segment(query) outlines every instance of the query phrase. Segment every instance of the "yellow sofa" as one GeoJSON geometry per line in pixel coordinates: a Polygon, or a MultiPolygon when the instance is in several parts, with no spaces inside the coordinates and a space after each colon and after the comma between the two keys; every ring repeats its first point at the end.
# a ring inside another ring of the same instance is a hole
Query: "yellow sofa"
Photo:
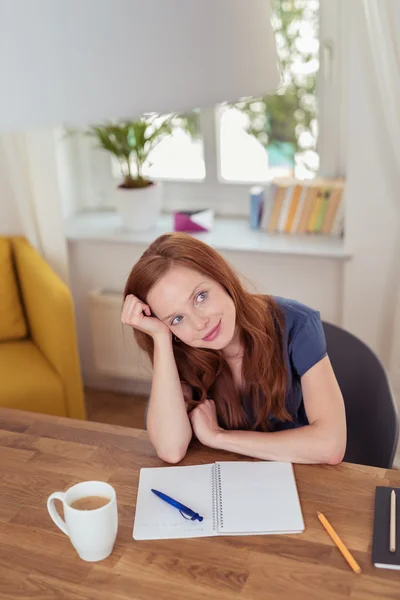
{"type": "Polygon", "coordinates": [[[73,302],[68,288],[30,244],[22,237],[0,237],[0,406],[69,417],[85,419],[84,397],[77,346],[73,302]]]}

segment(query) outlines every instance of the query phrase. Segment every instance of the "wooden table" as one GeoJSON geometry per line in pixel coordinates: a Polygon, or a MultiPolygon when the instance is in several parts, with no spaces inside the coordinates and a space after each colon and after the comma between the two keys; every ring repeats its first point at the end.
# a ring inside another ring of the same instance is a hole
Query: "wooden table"
{"type": "MultiPolygon", "coordinates": [[[[194,600],[271,599],[307,600],[400,598],[400,572],[376,569],[371,562],[371,545],[375,485],[400,486],[400,472],[347,464],[336,466],[294,466],[306,526],[305,533],[298,535],[206,538],[187,540],[133,541],[132,534],[134,511],[140,467],[159,466],[163,464],[156,456],[144,431],[5,409],[0,409],[0,599],[74,599],[78,600],[143,599],[149,600],[176,599],[194,600]],[[79,559],[66,536],[55,527],[46,510],[46,499],[51,492],[66,489],[77,481],[99,479],[112,483],[117,493],[120,526],[114,551],[107,560],[97,563],[86,563],[79,559]],[[354,555],[363,570],[361,576],[353,573],[318,521],[317,509],[325,514],[354,555]]],[[[182,464],[197,464],[223,459],[240,460],[239,456],[211,450],[195,444],[182,464]]]]}

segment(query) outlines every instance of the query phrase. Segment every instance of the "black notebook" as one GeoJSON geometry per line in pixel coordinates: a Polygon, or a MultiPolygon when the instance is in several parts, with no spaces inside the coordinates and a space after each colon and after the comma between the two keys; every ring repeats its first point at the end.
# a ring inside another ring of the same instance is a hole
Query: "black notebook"
{"type": "Polygon", "coordinates": [[[374,520],[372,551],[372,561],[375,566],[379,568],[395,569],[400,570],[400,488],[376,486],[374,520]],[[390,533],[390,496],[393,489],[396,491],[396,551],[391,553],[389,549],[390,533]]]}

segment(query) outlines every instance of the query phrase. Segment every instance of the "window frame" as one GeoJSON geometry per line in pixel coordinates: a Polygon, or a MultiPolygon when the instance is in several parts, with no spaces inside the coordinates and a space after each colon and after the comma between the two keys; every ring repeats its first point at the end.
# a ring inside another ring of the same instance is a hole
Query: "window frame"
{"type": "MultiPolygon", "coordinates": [[[[343,0],[320,0],[320,66],[317,77],[318,110],[318,136],[317,149],[320,159],[319,175],[324,176],[336,177],[344,175],[345,156],[344,88],[343,65],[345,27],[343,15],[343,0]]],[[[163,188],[163,212],[171,212],[178,209],[190,209],[213,208],[217,215],[243,217],[249,215],[249,188],[257,182],[228,182],[219,177],[220,167],[219,136],[216,110],[213,108],[200,111],[200,128],[203,140],[206,177],[200,181],[174,180],[162,180],[163,188]]],[[[101,159],[98,151],[90,151],[86,142],[78,135],[70,143],[70,153],[79,155],[79,166],[76,175],[80,189],[73,202],[76,212],[110,209],[114,208],[110,191],[116,186],[111,167],[111,158],[104,153],[101,159]],[[98,189],[109,190],[100,194],[98,189]]]]}

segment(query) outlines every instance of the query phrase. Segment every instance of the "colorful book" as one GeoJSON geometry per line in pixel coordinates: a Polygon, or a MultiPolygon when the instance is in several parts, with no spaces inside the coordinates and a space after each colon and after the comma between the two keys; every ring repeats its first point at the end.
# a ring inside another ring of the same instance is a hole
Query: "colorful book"
{"type": "Polygon", "coordinates": [[[264,209],[261,228],[270,233],[281,233],[294,234],[315,233],[341,235],[343,231],[344,221],[343,191],[344,185],[344,180],[340,179],[316,178],[312,180],[301,181],[291,177],[275,178],[268,187],[265,194],[264,209]]]}
{"type": "Polygon", "coordinates": [[[261,186],[252,186],[250,189],[250,228],[254,229],[258,229],[260,226],[264,205],[264,188],[261,186]]]}
{"type": "Polygon", "coordinates": [[[307,232],[308,224],[312,210],[313,210],[314,202],[318,193],[318,187],[314,185],[309,185],[308,188],[306,197],[304,201],[303,210],[300,216],[299,224],[296,232],[302,234],[307,232]]]}
{"type": "Polygon", "coordinates": [[[296,215],[300,197],[303,190],[304,186],[297,184],[294,189],[291,202],[288,213],[288,216],[286,220],[285,229],[285,233],[291,233],[293,226],[294,220],[296,215]]]}
{"type": "Polygon", "coordinates": [[[332,189],[327,209],[320,233],[326,234],[330,234],[331,232],[339,204],[340,204],[343,191],[342,187],[336,186],[332,188],[332,189]]]}
{"type": "Polygon", "coordinates": [[[297,233],[298,228],[301,216],[303,211],[304,205],[305,200],[307,196],[309,187],[308,184],[304,184],[300,187],[301,191],[297,206],[296,211],[293,222],[291,228],[290,233],[297,233]]]}
{"type": "Polygon", "coordinates": [[[289,213],[295,187],[296,186],[290,185],[287,189],[282,205],[278,221],[277,227],[276,229],[278,233],[284,233],[289,213]]]}
{"type": "Polygon", "coordinates": [[[334,221],[332,227],[331,231],[331,235],[336,236],[342,236],[344,229],[345,208],[344,197],[343,199],[344,194],[341,195],[341,200],[337,209],[334,221]]]}
{"type": "Polygon", "coordinates": [[[317,221],[318,215],[321,209],[323,201],[323,190],[320,186],[315,197],[307,226],[307,233],[315,233],[315,229],[317,221]]]}
{"type": "Polygon", "coordinates": [[[266,188],[264,195],[264,205],[261,223],[261,228],[263,231],[267,231],[267,226],[269,221],[274,203],[275,197],[277,192],[277,188],[276,184],[272,183],[266,188]]]}
{"type": "Polygon", "coordinates": [[[282,206],[287,190],[287,186],[279,185],[277,189],[277,192],[275,196],[274,203],[271,213],[270,218],[267,225],[267,233],[273,233],[276,231],[278,224],[282,206]]]}
{"type": "Polygon", "coordinates": [[[323,221],[324,221],[328,206],[331,193],[331,188],[326,188],[323,193],[323,197],[321,207],[316,219],[315,228],[315,233],[321,233],[323,221]]]}

